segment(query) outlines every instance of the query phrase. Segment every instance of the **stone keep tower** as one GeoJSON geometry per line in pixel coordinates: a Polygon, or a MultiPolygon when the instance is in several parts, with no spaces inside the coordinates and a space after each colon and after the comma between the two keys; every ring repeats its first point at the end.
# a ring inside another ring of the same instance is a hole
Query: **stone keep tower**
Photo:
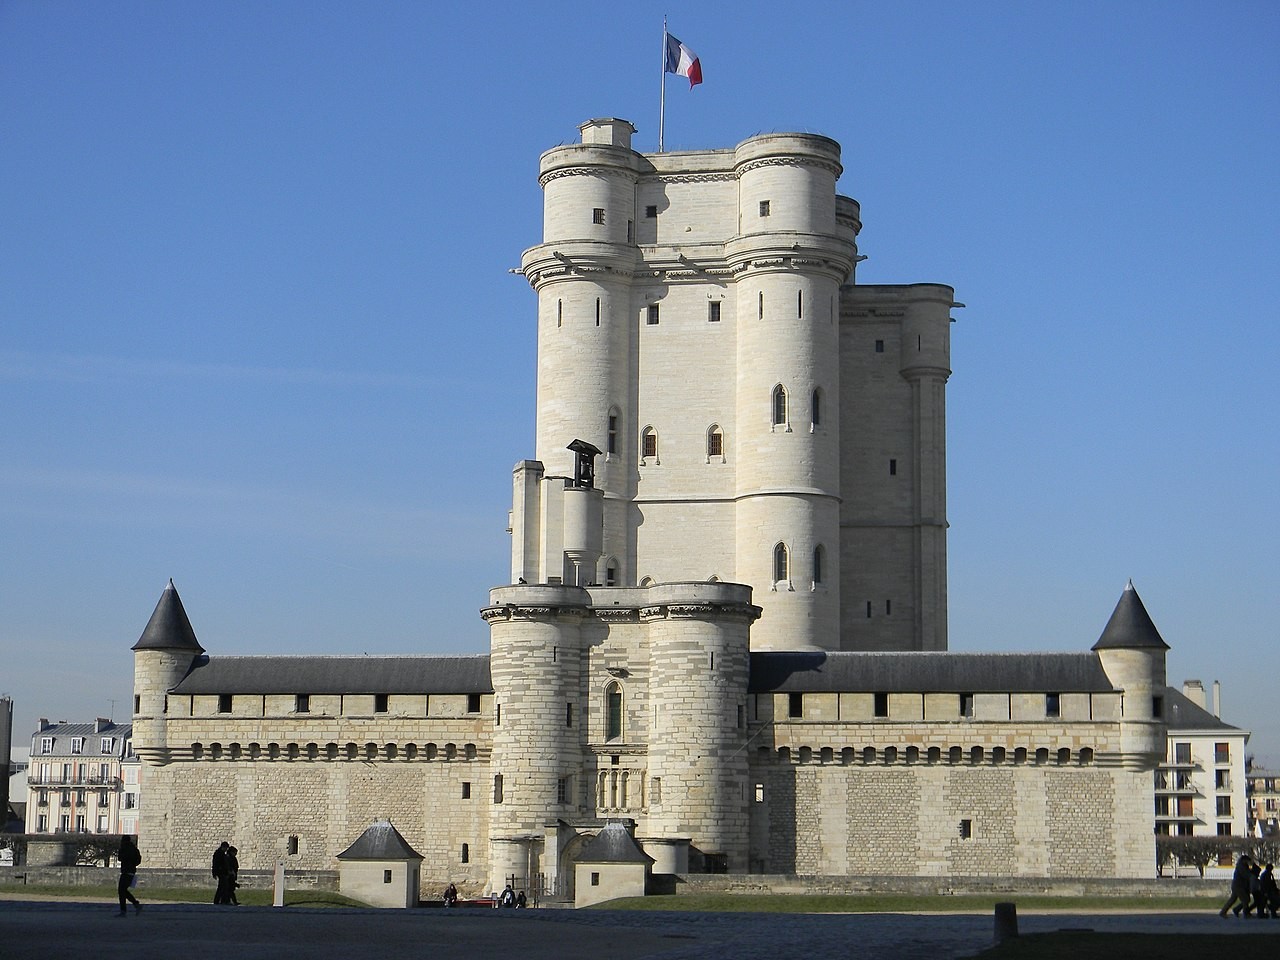
{"type": "Polygon", "coordinates": [[[631,149],[632,124],[608,117],[583,123],[581,143],[554,148],[542,156],[544,242],[524,252],[522,271],[538,295],[537,459],[516,465],[512,516],[514,582],[625,585],[717,579],[749,584],[764,613],[751,634],[755,649],[946,649],[945,509],[945,383],[948,376],[951,288],[939,285],[861,286],[852,284],[860,225],[858,204],[834,192],[842,169],[838,143],[814,134],[774,134],[752,137],[734,149],[642,155],[631,149]],[[603,527],[597,556],[565,541],[582,530],[567,444],[578,438],[604,451],[596,479],[603,527]]]}
{"type": "MultiPolygon", "coordinates": [[[[149,764],[164,764],[176,758],[167,737],[166,699],[168,691],[179,683],[189,672],[195,659],[205,652],[197,639],[172,580],[170,580],[142,634],[134,646],[134,699],[133,724],[134,751],[149,764]]],[[[178,756],[189,759],[191,748],[187,745],[178,756]]]]}

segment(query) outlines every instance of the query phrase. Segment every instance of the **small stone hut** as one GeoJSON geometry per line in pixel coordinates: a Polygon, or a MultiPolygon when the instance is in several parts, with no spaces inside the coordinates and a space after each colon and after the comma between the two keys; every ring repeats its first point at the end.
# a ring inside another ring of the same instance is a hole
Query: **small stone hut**
{"type": "Polygon", "coordinates": [[[609,821],[599,834],[582,848],[575,862],[575,907],[583,907],[611,899],[644,895],[654,859],[642,851],[623,821],[609,821]]]}
{"type": "Polygon", "coordinates": [[[417,907],[419,900],[419,870],[423,857],[412,848],[389,820],[379,820],[368,827],[360,837],[337,857],[339,861],[339,889],[342,894],[377,907],[396,908],[417,907]]]}

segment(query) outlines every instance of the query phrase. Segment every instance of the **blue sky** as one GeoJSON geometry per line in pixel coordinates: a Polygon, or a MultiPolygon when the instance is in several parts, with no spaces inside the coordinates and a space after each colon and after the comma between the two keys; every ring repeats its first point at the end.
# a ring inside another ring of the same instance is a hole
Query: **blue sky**
{"type": "MultiPolygon", "coordinates": [[[[547,4],[64,2],[7,0],[0,10],[0,691],[13,695],[19,743],[39,717],[128,716],[132,646],[170,576],[211,654],[483,652],[486,589],[509,578],[510,467],[533,452],[534,295],[509,270],[541,236],[537,157],[595,115],[634,121],[640,150],[656,148],[663,4],[547,4]]],[[[1253,731],[1252,751],[1280,763],[1275,661],[1280,617],[1277,291],[1280,287],[1280,7],[1270,3],[809,3],[788,11],[753,1],[666,7],[673,32],[701,56],[705,84],[667,83],[667,149],[727,147],[763,130],[821,131],[844,144],[842,192],[862,202],[862,282],[945,281],[958,291],[949,399],[950,631],[954,651],[1085,650],[1096,640],[1130,576],[1170,646],[1169,679],[1222,680],[1225,719],[1253,731]]]]}

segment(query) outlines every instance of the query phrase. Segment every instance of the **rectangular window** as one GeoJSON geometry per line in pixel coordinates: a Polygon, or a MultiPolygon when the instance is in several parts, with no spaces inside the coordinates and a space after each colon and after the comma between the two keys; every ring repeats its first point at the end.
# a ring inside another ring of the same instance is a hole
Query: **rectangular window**
{"type": "Polygon", "coordinates": [[[657,456],[657,441],[656,434],[651,431],[647,431],[642,438],[642,457],[651,458],[657,456]]]}
{"type": "Polygon", "coordinates": [[[467,705],[467,712],[472,714],[479,713],[481,709],[481,694],[477,693],[468,694],[467,705]]]}
{"type": "Polygon", "coordinates": [[[600,872],[591,872],[591,886],[599,886],[600,882],[600,872]]]}
{"type": "Polygon", "coordinates": [[[104,754],[112,754],[114,747],[114,738],[110,737],[101,738],[100,752],[104,754]]]}
{"type": "Polygon", "coordinates": [[[887,718],[889,713],[889,696],[887,692],[876,692],[874,695],[874,716],[877,718],[887,718]]]}
{"type": "Polygon", "coordinates": [[[804,714],[803,707],[803,693],[789,693],[788,710],[788,714],[789,718],[803,718],[804,714]]]}
{"type": "Polygon", "coordinates": [[[741,704],[737,706],[737,726],[739,730],[745,728],[745,706],[741,704]]]}
{"type": "Polygon", "coordinates": [[[1194,836],[1194,824],[1188,823],[1181,823],[1177,825],[1177,836],[1194,836]]]}
{"type": "Polygon", "coordinates": [[[718,431],[714,431],[708,435],[708,447],[707,451],[709,457],[723,457],[723,434],[718,431]]]}
{"type": "Polygon", "coordinates": [[[897,472],[897,459],[889,459],[889,475],[896,476],[897,472]]]}
{"type": "Polygon", "coordinates": [[[462,863],[469,863],[470,858],[469,855],[469,844],[463,843],[461,846],[461,854],[460,859],[462,863]]]}
{"type": "Polygon", "coordinates": [[[557,804],[568,804],[568,777],[560,777],[557,781],[557,804]]]}
{"type": "Polygon", "coordinates": [[[658,209],[657,205],[647,205],[645,208],[645,217],[651,219],[658,217],[658,209]]]}
{"type": "Polygon", "coordinates": [[[755,803],[764,803],[764,783],[757,783],[755,787],[755,803]]]}
{"type": "Polygon", "coordinates": [[[48,815],[39,815],[37,818],[37,832],[48,832],[48,815]]]}
{"type": "Polygon", "coordinates": [[[41,739],[41,745],[40,754],[51,754],[53,750],[53,737],[45,737],[41,739]]]}
{"type": "Polygon", "coordinates": [[[295,697],[295,712],[300,713],[310,713],[310,695],[306,694],[297,694],[295,697]]]}
{"type": "Polygon", "coordinates": [[[565,724],[566,728],[572,728],[573,724],[573,703],[566,703],[565,718],[565,724]]]}
{"type": "Polygon", "coordinates": [[[970,719],[974,718],[974,695],[971,693],[961,693],[959,696],[959,710],[961,718],[970,719]]]}
{"type": "Polygon", "coordinates": [[[287,853],[291,856],[296,856],[299,854],[300,844],[298,835],[289,835],[287,842],[287,853]]]}
{"type": "Polygon", "coordinates": [[[1174,763],[1181,765],[1189,765],[1192,761],[1191,746],[1190,742],[1176,742],[1174,745],[1174,763]]]}
{"type": "Polygon", "coordinates": [[[1157,797],[1155,800],[1155,812],[1156,816],[1168,816],[1170,808],[1168,797],[1157,797]]]}
{"type": "Polygon", "coordinates": [[[885,341],[882,339],[876,339],[874,345],[874,349],[876,353],[883,353],[885,350],[885,341]]]}
{"type": "Polygon", "coordinates": [[[390,884],[392,881],[392,870],[388,869],[383,870],[383,884],[390,884]]]}
{"type": "Polygon", "coordinates": [[[605,224],[605,208],[593,208],[592,221],[595,224],[605,224]]]}
{"type": "Polygon", "coordinates": [[[1158,719],[1162,718],[1163,714],[1163,697],[1159,696],[1154,696],[1152,699],[1152,714],[1153,718],[1158,719]]]}
{"type": "Polygon", "coordinates": [[[803,292],[800,290],[797,294],[797,315],[798,319],[803,319],[803,292]]]}
{"type": "Polygon", "coordinates": [[[1215,788],[1218,790],[1230,790],[1230,770],[1215,770],[1215,788]]]}
{"type": "Polygon", "coordinates": [[[465,781],[461,785],[461,795],[462,799],[471,799],[471,782],[465,781]]]}
{"type": "Polygon", "coordinates": [[[59,826],[60,832],[66,833],[70,831],[70,826],[71,822],[69,814],[60,815],[59,826]]]}
{"type": "Polygon", "coordinates": [[[961,819],[959,826],[959,835],[961,839],[971,839],[973,835],[972,823],[972,819],[961,819]]]}
{"type": "Polygon", "coordinates": [[[374,713],[386,713],[389,709],[389,695],[384,693],[382,694],[375,694],[374,699],[374,713]]]}
{"type": "Polygon", "coordinates": [[[626,242],[629,244],[634,243],[634,222],[631,220],[627,220],[627,233],[626,242]]]}
{"type": "Polygon", "coordinates": [[[662,791],[661,790],[661,777],[653,777],[650,781],[650,803],[656,805],[661,804],[662,791]]]}
{"type": "Polygon", "coordinates": [[[134,695],[134,714],[140,713],[140,695],[134,695]]]}
{"type": "Polygon", "coordinates": [[[503,778],[501,774],[496,774],[493,779],[493,801],[495,804],[503,802],[503,778]]]}
{"type": "Polygon", "coordinates": [[[1060,718],[1060,695],[1057,693],[1047,693],[1045,696],[1045,712],[1046,718],[1060,718]]]}
{"type": "Polygon", "coordinates": [[[1194,816],[1193,798],[1189,797],[1179,797],[1177,800],[1177,816],[1181,818],[1188,818],[1194,816]]]}
{"type": "Polygon", "coordinates": [[[1216,797],[1216,810],[1218,816],[1231,816],[1232,812],[1231,797],[1230,795],[1216,797]]]}
{"type": "Polygon", "coordinates": [[[709,322],[720,322],[721,318],[721,307],[722,301],[718,300],[713,300],[709,302],[709,311],[708,318],[709,322]]]}
{"type": "Polygon", "coordinates": [[[771,208],[770,200],[763,200],[759,202],[758,208],[760,217],[766,217],[770,216],[771,208]]]}
{"type": "Polygon", "coordinates": [[[1217,835],[1222,836],[1232,836],[1232,824],[1228,822],[1217,824],[1217,835]]]}
{"type": "Polygon", "coordinates": [[[655,303],[647,305],[646,318],[647,325],[658,325],[660,316],[659,305],[655,303]]]}
{"type": "Polygon", "coordinates": [[[76,737],[71,739],[71,752],[74,756],[82,753],[84,740],[80,737],[76,737]]]}
{"type": "Polygon", "coordinates": [[[220,694],[218,697],[218,713],[228,713],[232,712],[233,698],[231,694],[220,694]]]}
{"type": "Polygon", "coordinates": [[[1215,764],[1225,764],[1231,762],[1230,753],[1230,748],[1229,743],[1223,742],[1215,743],[1215,764]]]}

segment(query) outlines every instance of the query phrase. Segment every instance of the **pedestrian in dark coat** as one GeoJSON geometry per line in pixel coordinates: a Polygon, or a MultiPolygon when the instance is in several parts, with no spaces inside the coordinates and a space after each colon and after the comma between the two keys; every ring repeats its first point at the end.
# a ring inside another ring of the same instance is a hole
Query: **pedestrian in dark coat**
{"type": "Polygon", "coordinates": [[[218,904],[229,904],[228,891],[229,867],[227,858],[228,842],[223,841],[212,856],[211,872],[217,883],[213,903],[218,904]]]}
{"type": "Polygon", "coordinates": [[[1250,869],[1252,862],[1247,854],[1241,854],[1236,863],[1231,883],[1231,896],[1218,913],[1225,919],[1229,910],[1234,907],[1234,915],[1239,917],[1241,910],[1248,905],[1250,898],[1250,869]]]}
{"type": "Polygon", "coordinates": [[[1274,877],[1272,864],[1266,864],[1260,875],[1262,903],[1260,915],[1265,915],[1269,910],[1270,918],[1275,919],[1280,908],[1280,890],[1274,877]]]}
{"type": "Polygon", "coordinates": [[[142,905],[131,890],[141,859],[140,853],[132,837],[126,834],[122,836],[117,856],[120,864],[120,875],[118,883],[119,917],[127,916],[126,900],[134,905],[135,913],[140,913],[142,905]]]}

